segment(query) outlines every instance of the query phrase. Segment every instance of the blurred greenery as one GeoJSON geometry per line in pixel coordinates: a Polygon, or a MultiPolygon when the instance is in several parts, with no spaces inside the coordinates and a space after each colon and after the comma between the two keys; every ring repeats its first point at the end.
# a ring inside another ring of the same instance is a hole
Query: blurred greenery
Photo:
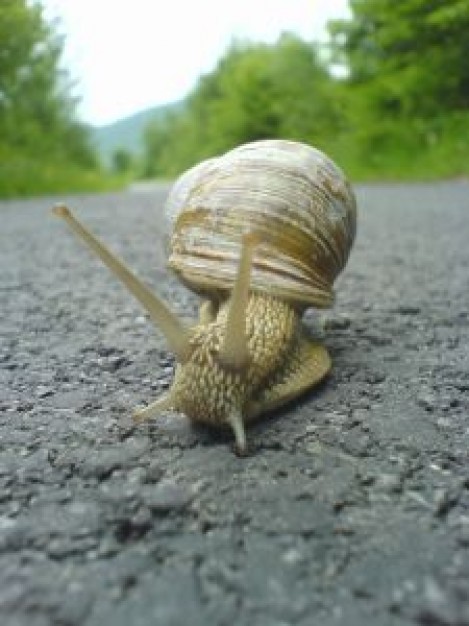
{"type": "Polygon", "coordinates": [[[0,197],[60,191],[77,191],[87,189],[103,189],[112,181],[103,176],[90,142],[88,129],[76,119],[75,110],[77,102],[72,95],[73,85],[66,72],[61,69],[60,60],[62,49],[62,40],[56,33],[55,28],[45,20],[40,5],[22,0],[1,0],[0,7],[0,197]]]}
{"type": "Polygon", "coordinates": [[[235,41],[211,74],[204,75],[179,109],[153,121],[146,129],[143,171],[144,176],[171,177],[203,158],[217,154],[242,142],[269,137],[281,137],[303,140],[322,148],[338,161],[351,177],[361,179],[427,179],[469,174],[469,0],[351,0],[352,19],[329,23],[331,43],[325,46],[305,42],[290,34],[285,34],[273,45],[235,41]],[[345,78],[337,78],[337,67],[345,78]]]}
{"type": "Polygon", "coordinates": [[[221,152],[240,143],[271,137],[286,137],[307,140],[313,138],[316,144],[323,144],[341,123],[341,112],[334,97],[335,85],[329,76],[325,66],[319,61],[319,53],[314,45],[305,42],[292,35],[284,34],[276,45],[242,42],[233,43],[214,71],[202,77],[194,90],[187,98],[184,107],[156,120],[148,126],[145,136],[145,176],[172,176],[201,159],[221,152]]]}
{"type": "Polygon", "coordinates": [[[0,0],[0,196],[107,188],[137,177],[171,178],[200,160],[222,152],[240,143],[274,136],[306,141],[328,152],[353,179],[428,179],[469,174],[469,0],[350,0],[351,18],[329,23],[330,41],[328,45],[304,41],[286,32],[274,44],[234,41],[212,72],[202,76],[183,102],[138,114],[138,120],[145,120],[155,111],[144,133],[142,155],[135,155],[130,144],[112,149],[109,171],[104,171],[95,153],[89,129],[77,120],[73,83],[60,64],[63,41],[58,34],[57,25],[46,22],[40,5],[32,0],[0,0]]]}
{"type": "Polygon", "coordinates": [[[397,3],[392,0],[351,0],[352,19],[329,24],[332,39],[331,51],[335,60],[347,64],[348,78],[339,86],[347,103],[346,128],[331,151],[336,149],[353,175],[360,178],[430,178],[465,175],[469,173],[469,42],[469,2],[465,0],[407,0],[397,3]]]}

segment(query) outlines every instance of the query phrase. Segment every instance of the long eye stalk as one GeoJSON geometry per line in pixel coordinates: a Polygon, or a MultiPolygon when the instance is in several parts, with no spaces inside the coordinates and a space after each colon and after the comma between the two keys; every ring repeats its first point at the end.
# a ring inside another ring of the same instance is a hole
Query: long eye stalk
{"type": "Polygon", "coordinates": [[[169,308],[154,294],[112,253],[89,231],[79,222],[66,206],[58,205],[53,208],[54,214],[64,219],[67,224],[74,233],[88,245],[90,249],[94,252],[111,271],[114,275],[122,281],[128,289],[147,311],[151,319],[163,333],[171,349],[180,363],[184,363],[188,358],[190,349],[189,342],[189,331],[169,308]]]}
{"type": "Polygon", "coordinates": [[[249,357],[246,328],[246,313],[249,297],[249,290],[253,258],[255,247],[259,243],[258,236],[254,233],[248,233],[243,236],[241,252],[237,275],[232,292],[227,319],[224,342],[219,354],[219,359],[226,367],[239,370],[243,368],[249,362],[249,357]]]}

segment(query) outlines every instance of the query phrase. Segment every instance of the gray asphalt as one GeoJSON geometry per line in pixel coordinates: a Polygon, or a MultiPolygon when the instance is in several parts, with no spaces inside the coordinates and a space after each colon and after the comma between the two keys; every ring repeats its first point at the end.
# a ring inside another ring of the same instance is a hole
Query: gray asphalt
{"type": "MultiPolygon", "coordinates": [[[[0,623],[4,626],[297,625],[388,625],[469,626],[469,326],[469,183],[463,180],[436,184],[358,186],[359,234],[349,265],[337,285],[337,303],[333,311],[307,313],[306,323],[327,345],[335,362],[332,374],[320,388],[249,430],[252,454],[243,460],[232,454],[230,437],[190,426],[184,417],[170,414],[135,427],[130,416],[132,407],[156,398],[172,379],[173,359],[137,305],[99,263],[48,212],[55,198],[0,203],[0,329],[0,623]]],[[[160,211],[166,189],[143,188],[120,194],[65,198],[89,225],[183,316],[195,316],[197,300],[164,270],[160,211]]]]}

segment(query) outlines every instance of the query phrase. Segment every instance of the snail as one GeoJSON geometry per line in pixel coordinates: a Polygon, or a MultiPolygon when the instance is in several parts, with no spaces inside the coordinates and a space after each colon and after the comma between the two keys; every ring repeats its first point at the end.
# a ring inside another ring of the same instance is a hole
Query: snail
{"type": "Polygon", "coordinates": [[[136,411],[134,417],[140,421],[169,408],[181,412],[192,420],[233,429],[237,453],[245,455],[247,448],[245,425],[295,398],[322,380],[330,370],[331,360],[325,347],[311,339],[301,320],[303,312],[309,307],[324,308],[333,304],[333,282],[347,262],[356,231],[356,204],[353,192],[343,173],[324,153],[306,144],[288,140],[262,140],[239,146],[221,156],[206,160],[187,171],[175,182],[166,202],[168,229],[168,265],[185,285],[203,298],[197,323],[188,327],[118,259],[83,226],[63,204],[53,210],[101,259],[139,301],[165,337],[177,360],[173,384],[169,391],[154,402],[136,411]]]}

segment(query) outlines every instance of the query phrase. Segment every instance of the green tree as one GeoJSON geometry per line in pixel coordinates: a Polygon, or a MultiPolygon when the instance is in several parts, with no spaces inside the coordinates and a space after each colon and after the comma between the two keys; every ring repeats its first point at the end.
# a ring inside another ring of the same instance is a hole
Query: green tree
{"type": "Polygon", "coordinates": [[[351,19],[332,22],[329,26],[332,37],[333,59],[343,64],[348,70],[348,76],[339,87],[341,98],[346,105],[344,131],[338,139],[339,151],[359,176],[388,177],[426,177],[467,173],[467,160],[469,152],[469,68],[467,61],[469,53],[469,1],[463,0],[407,0],[398,3],[393,0],[350,0],[351,19]]]}
{"type": "Polygon", "coordinates": [[[427,177],[466,173],[469,160],[469,41],[469,0],[351,0],[352,19],[331,24],[332,42],[328,56],[316,45],[286,33],[274,44],[235,42],[211,72],[201,78],[180,109],[163,119],[155,121],[146,132],[145,169],[149,175],[172,177],[199,160],[224,151],[237,144],[267,137],[282,137],[306,141],[328,152],[350,175],[361,178],[427,177]],[[348,69],[348,77],[333,79],[327,64],[338,60],[348,69]]]}
{"type": "Polygon", "coordinates": [[[189,94],[183,110],[162,120],[157,120],[148,128],[145,139],[146,147],[146,173],[173,175],[199,160],[221,152],[243,142],[272,137],[286,137],[321,143],[328,132],[338,127],[341,115],[332,96],[333,84],[326,70],[319,61],[316,47],[286,33],[274,44],[235,42],[220,61],[214,71],[202,77],[193,92],[189,94]]]}
{"type": "Polygon", "coordinates": [[[371,106],[382,112],[395,116],[404,115],[429,116],[444,110],[462,110],[469,106],[469,2],[465,0],[408,0],[399,3],[394,0],[351,0],[352,20],[333,22],[330,27],[336,52],[348,65],[351,85],[370,86],[366,94],[371,106]]]}
{"type": "Polygon", "coordinates": [[[134,165],[134,160],[132,154],[128,151],[122,148],[118,148],[113,152],[112,157],[112,168],[115,173],[120,174],[125,174],[130,172],[134,165]]]}
{"type": "MultiPolygon", "coordinates": [[[[45,20],[41,5],[24,0],[3,0],[0,4],[0,159],[3,165],[0,175],[0,194],[5,181],[11,185],[12,173],[20,179],[27,178],[30,167],[31,186],[40,166],[45,171],[47,163],[49,179],[57,175],[57,169],[53,172],[50,164],[90,170],[96,168],[96,161],[86,127],[78,122],[75,115],[76,99],[72,96],[73,86],[68,75],[60,66],[62,39],[56,32],[56,27],[45,20]]],[[[24,179],[20,186],[26,184],[24,179]]]]}

